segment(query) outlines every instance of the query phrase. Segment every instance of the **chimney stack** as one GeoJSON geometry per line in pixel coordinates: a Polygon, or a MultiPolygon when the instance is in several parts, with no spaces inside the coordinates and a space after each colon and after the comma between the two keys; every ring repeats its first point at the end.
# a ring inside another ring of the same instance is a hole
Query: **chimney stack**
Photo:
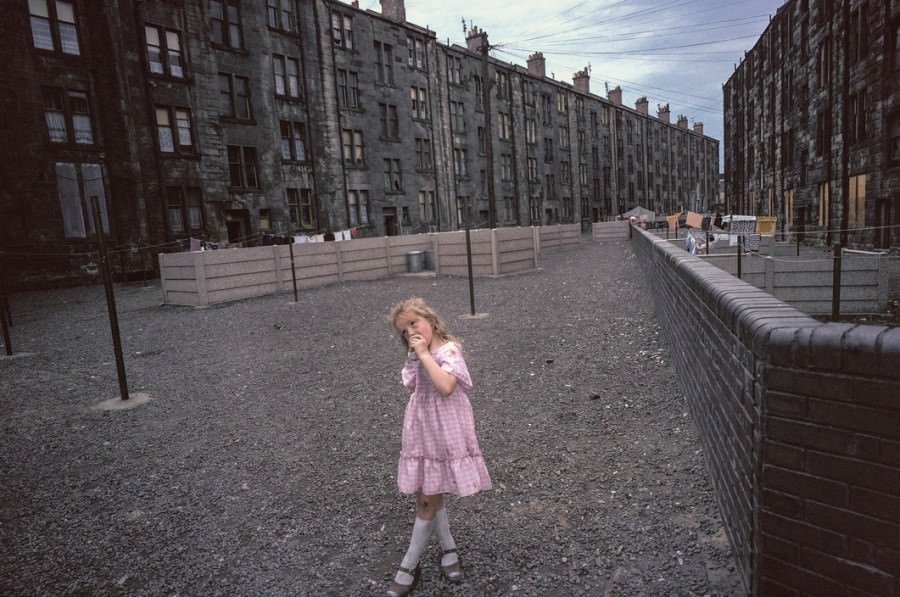
{"type": "Polygon", "coordinates": [[[670,123],[670,112],[669,103],[664,105],[658,105],[658,119],[665,123],[670,123]]]}
{"type": "Polygon", "coordinates": [[[529,73],[541,77],[545,77],[545,60],[543,55],[541,52],[537,52],[528,57],[527,62],[527,66],[529,73]]]}
{"type": "Polygon", "coordinates": [[[573,76],[573,85],[575,90],[586,94],[590,93],[590,76],[587,68],[577,72],[573,76]]]}
{"type": "Polygon", "coordinates": [[[467,34],[467,47],[470,51],[475,52],[480,54],[482,51],[482,47],[488,45],[488,40],[487,33],[473,25],[467,34]]]}
{"type": "Polygon", "coordinates": [[[405,4],[405,0],[380,0],[381,6],[381,12],[382,16],[398,23],[402,23],[406,21],[405,4]]]}
{"type": "Polygon", "coordinates": [[[648,115],[648,101],[646,97],[641,97],[636,100],[635,104],[635,108],[640,114],[644,115],[648,115]]]}
{"type": "Polygon", "coordinates": [[[677,119],[677,125],[679,128],[686,129],[688,128],[688,119],[687,117],[683,115],[679,115],[677,119]]]}
{"type": "Polygon", "coordinates": [[[622,105],[622,91],[620,86],[617,86],[613,89],[608,91],[608,100],[612,103],[616,105],[622,105]]]}
{"type": "Polygon", "coordinates": [[[703,131],[704,127],[702,122],[695,122],[693,126],[693,128],[694,132],[700,135],[703,135],[703,131]]]}

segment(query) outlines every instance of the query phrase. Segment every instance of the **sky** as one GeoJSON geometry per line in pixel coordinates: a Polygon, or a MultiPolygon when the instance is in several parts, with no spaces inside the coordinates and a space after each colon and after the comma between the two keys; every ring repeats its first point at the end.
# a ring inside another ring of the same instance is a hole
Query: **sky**
{"type": "MultiPolygon", "coordinates": [[[[724,145],[723,128],[722,88],[748,49],[752,48],[784,0],[516,0],[405,0],[407,22],[431,29],[441,43],[465,45],[464,21],[466,28],[477,27],[487,32],[493,58],[526,67],[529,54],[543,52],[547,76],[572,84],[573,73],[589,67],[591,92],[602,97],[617,86],[622,88],[624,105],[633,109],[636,98],[647,97],[650,114],[656,116],[658,105],[669,103],[672,124],[680,114],[687,117],[690,128],[698,121],[704,124],[704,134],[720,140],[720,163],[724,145]]],[[[380,0],[359,0],[360,8],[381,12],[380,0]]]]}

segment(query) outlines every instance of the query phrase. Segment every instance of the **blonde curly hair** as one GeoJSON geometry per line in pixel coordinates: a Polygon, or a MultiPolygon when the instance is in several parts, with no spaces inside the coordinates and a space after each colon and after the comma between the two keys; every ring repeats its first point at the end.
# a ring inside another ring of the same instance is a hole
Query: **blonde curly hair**
{"type": "MultiPolygon", "coordinates": [[[[396,304],[391,308],[389,319],[392,330],[396,333],[396,320],[402,316],[414,316],[422,318],[428,321],[432,328],[434,337],[443,342],[453,342],[461,346],[461,341],[451,334],[446,324],[434,309],[430,306],[421,297],[411,297],[396,304]]],[[[402,334],[398,334],[404,349],[409,350],[408,339],[402,334]]]]}

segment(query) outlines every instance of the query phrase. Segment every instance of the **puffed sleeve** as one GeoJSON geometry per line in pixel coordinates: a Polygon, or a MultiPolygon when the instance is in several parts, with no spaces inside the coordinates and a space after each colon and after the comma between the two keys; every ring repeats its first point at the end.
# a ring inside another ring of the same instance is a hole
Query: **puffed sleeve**
{"type": "Polygon", "coordinates": [[[472,387],[472,383],[468,369],[460,348],[458,344],[450,342],[446,345],[440,354],[441,360],[441,369],[451,374],[457,378],[459,386],[462,386],[463,391],[469,391],[472,387]]]}
{"type": "Polygon", "coordinates": [[[401,372],[401,378],[403,385],[411,391],[414,391],[416,387],[416,372],[420,362],[408,359],[405,364],[401,372]]]}

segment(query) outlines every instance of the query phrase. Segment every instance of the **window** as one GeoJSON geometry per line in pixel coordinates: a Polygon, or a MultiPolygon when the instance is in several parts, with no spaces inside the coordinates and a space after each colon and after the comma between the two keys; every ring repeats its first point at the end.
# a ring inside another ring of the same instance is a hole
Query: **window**
{"type": "Polygon", "coordinates": [[[378,83],[389,85],[393,85],[393,47],[389,44],[375,41],[374,46],[376,57],[376,79],[378,83]]]}
{"type": "Polygon", "coordinates": [[[579,181],[580,185],[585,186],[588,184],[587,165],[584,163],[579,163],[579,181]]]}
{"type": "Polygon", "coordinates": [[[383,159],[384,167],[384,189],[389,192],[398,192],[402,191],[402,173],[399,159],[387,158],[383,159]]]}
{"type": "Polygon", "coordinates": [[[510,140],[511,136],[511,121],[509,113],[498,112],[499,130],[499,138],[502,140],[510,140]]]}
{"type": "Polygon", "coordinates": [[[546,190],[545,195],[548,200],[554,200],[556,197],[556,190],[555,175],[551,174],[546,174],[545,176],[546,190]]]}
{"type": "Polygon", "coordinates": [[[849,177],[849,202],[848,225],[852,227],[864,227],[866,223],[865,201],[866,195],[866,174],[853,176],[849,177]]]}
{"type": "Polygon", "coordinates": [[[211,36],[211,41],[215,44],[235,49],[243,49],[242,38],[242,31],[239,12],[240,0],[210,0],[211,36]]]}
{"type": "Polygon", "coordinates": [[[500,99],[508,99],[510,95],[510,85],[508,73],[501,71],[497,71],[497,97],[500,99]]]}
{"type": "Polygon", "coordinates": [[[827,227],[830,222],[830,189],[828,183],[820,183],[818,190],[818,225],[820,226],[827,227]]]}
{"type": "Polygon", "coordinates": [[[560,149],[565,150],[569,148],[570,143],[569,132],[569,127],[564,125],[560,126],[559,133],[559,143],[560,149]]]}
{"type": "Polygon", "coordinates": [[[514,198],[511,196],[503,196],[503,212],[502,219],[507,222],[514,221],[514,198]]]}
{"type": "Polygon", "coordinates": [[[484,89],[481,77],[473,74],[474,88],[475,106],[476,110],[481,111],[484,109],[484,89]]]}
{"type": "Polygon", "coordinates": [[[429,190],[421,190],[418,195],[420,207],[420,217],[423,222],[434,222],[434,192],[429,190]]]}
{"type": "Polygon", "coordinates": [[[486,146],[487,142],[485,128],[481,126],[477,126],[478,147],[479,155],[486,155],[486,146]]]}
{"type": "Polygon", "coordinates": [[[196,187],[166,187],[166,204],[167,224],[169,232],[173,234],[202,233],[203,229],[202,198],[201,190],[196,187]]]}
{"type": "Polygon", "coordinates": [[[447,60],[449,79],[452,84],[462,84],[462,65],[461,58],[456,56],[448,56],[447,60]]]}
{"type": "Polygon", "coordinates": [[[421,69],[425,69],[425,42],[419,38],[407,37],[408,55],[408,66],[412,68],[421,69]]]}
{"type": "Polygon", "coordinates": [[[245,146],[238,146],[228,145],[227,152],[229,165],[230,185],[236,188],[258,188],[257,163],[257,157],[256,148],[245,146]]]}
{"type": "Polygon", "coordinates": [[[348,165],[355,165],[360,166],[364,165],[364,156],[363,133],[361,130],[344,129],[342,132],[342,143],[345,163],[348,165]]]}
{"type": "Polygon", "coordinates": [[[150,72],[154,74],[167,75],[180,78],[184,77],[183,61],[181,45],[181,36],[179,32],[173,31],[150,25],[145,25],[145,31],[147,58],[150,72]]]}
{"type": "Polygon", "coordinates": [[[277,55],[273,55],[273,69],[275,88],[275,94],[279,96],[286,96],[292,98],[301,98],[301,92],[299,72],[299,61],[293,58],[277,55]]]}
{"type": "Polygon", "coordinates": [[[552,110],[552,101],[550,96],[546,94],[541,94],[541,103],[542,121],[543,125],[547,126],[551,124],[552,110]]]}
{"type": "Polygon", "coordinates": [[[831,150],[831,137],[832,137],[830,113],[826,111],[822,111],[816,115],[816,141],[815,145],[818,155],[824,156],[830,154],[831,150]]]}
{"type": "MultiPolygon", "coordinates": [[[[60,51],[65,54],[76,55],[80,54],[74,7],[73,2],[65,2],[58,0],[28,0],[30,15],[33,44],[35,48],[53,51],[60,51]]],[[[5,10],[9,10],[8,6],[5,10]]]]}
{"type": "Polygon", "coordinates": [[[281,151],[283,161],[292,161],[303,162],[307,161],[306,142],[306,131],[305,124],[300,122],[281,121],[280,125],[281,135],[281,151]]]}
{"type": "Polygon", "coordinates": [[[537,130],[536,121],[532,118],[526,118],[525,125],[526,123],[526,142],[531,145],[537,144],[536,137],[537,139],[537,130]]]}
{"type": "Polygon", "coordinates": [[[848,141],[852,144],[866,140],[867,102],[867,91],[864,89],[850,95],[849,100],[849,123],[848,121],[849,137],[848,141]]]}
{"type": "Polygon", "coordinates": [[[50,141],[54,143],[66,143],[89,144],[94,143],[88,98],[85,92],[74,90],[65,91],[54,88],[44,88],[43,93],[45,122],[46,122],[50,141]]]}
{"type": "Polygon", "coordinates": [[[224,73],[219,73],[219,89],[222,101],[222,116],[244,120],[249,120],[252,116],[252,111],[250,99],[250,86],[248,78],[224,73]]]}
{"type": "Polygon", "coordinates": [[[451,130],[455,133],[462,133],[465,131],[465,127],[464,104],[461,102],[456,102],[450,101],[450,108],[451,130]]]}
{"type": "Polygon", "coordinates": [[[501,180],[506,181],[512,181],[512,158],[511,154],[501,154],[501,180]]]}
{"type": "Polygon", "coordinates": [[[527,157],[528,181],[534,182],[539,180],[537,172],[537,159],[532,157],[527,157]]]}
{"type": "Polygon", "coordinates": [[[550,137],[544,137],[544,161],[548,163],[553,162],[553,139],[550,137]]]}
{"type": "Polygon", "coordinates": [[[295,189],[297,188],[287,188],[287,199],[290,223],[295,227],[302,229],[314,229],[316,225],[316,217],[313,203],[311,190],[307,188],[295,189]]]}
{"type": "Polygon", "coordinates": [[[428,118],[427,94],[427,90],[424,88],[411,87],[410,91],[411,103],[411,114],[413,119],[421,119],[423,120],[428,118]]]}
{"type": "Polygon", "coordinates": [[[571,186],[571,172],[570,163],[567,161],[561,161],[560,164],[561,184],[567,186],[571,186]]]}
{"type": "Polygon", "coordinates": [[[399,120],[397,107],[392,104],[379,103],[381,130],[381,135],[382,139],[399,140],[400,135],[399,130],[399,120]]]}
{"type": "Polygon", "coordinates": [[[420,170],[431,170],[433,167],[431,152],[431,140],[427,138],[415,138],[416,164],[416,168],[420,170]]]}
{"type": "Polygon", "coordinates": [[[369,200],[369,192],[366,190],[349,190],[347,195],[348,213],[348,219],[350,226],[367,226],[369,223],[369,215],[370,211],[369,200]]]}
{"type": "Polygon", "coordinates": [[[339,102],[341,107],[350,108],[355,108],[359,107],[359,97],[358,74],[357,72],[338,69],[338,88],[339,102]]]}
{"type": "Polygon", "coordinates": [[[335,11],[331,13],[332,19],[332,31],[333,45],[349,50],[354,48],[352,21],[352,17],[335,11]]]}
{"type": "Polygon", "coordinates": [[[818,57],[817,68],[819,88],[825,88],[830,84],[832,75],[831,60],[831,37],[825,37],[820,44],[818,57]]]}
{"type": "Polygon", "coordinates": [[[560,113],[567,113],[567,101],[566,95],[564,91],[560,89],[561,90],[557,90],[557,111],[560,113]]]}
{"type": "Polygon", "coordinates": [[[896,112],[888,117],[887,127],[889,140],[888,153],[888,163],[893,166],[900,164],[900,113],[896,112]]]}
{"type": "Polygon", "coordinates": [[[453,151],[454,157],[454,174],[458,177],[468,177],[467,160],[467,151],[464,149],[455,148],[453,151]]]}
{"type": "Polygon", "coordinates": [[[293,4],[295,0],[267,0],[267,23],[270,28],[277,29],[288,32],[296,32],[296,21],[293,4]]]}
{"type": "Polygon", "coordinates": [[[868,52],[868,37],[870,34],[867,21],[868,17],[867,5],[864,1],[856,9],[851,11],[850,16],[850,29],[849,33],[850,43],[849,61],[854,64],[867,58],[868,52]]]}
{"type": "Polygon", "coordinates": [[[163,153],[178,153],[189,154],[194,152],[190,111],[186,109],[164,106],[156,106],[156,120],[159,150],[163,153]]]}
{"type": "Polygon", "coordinates": [[[104,172],[101,165],[88,163],[56,163],[56,172],[58,193],[63,221],[65,238],[85,238],[95,234],[91,197],[96,196],[100,213],[101,225],[104,233],[109,233],[109,225],[104,184],[104,172]]]}

